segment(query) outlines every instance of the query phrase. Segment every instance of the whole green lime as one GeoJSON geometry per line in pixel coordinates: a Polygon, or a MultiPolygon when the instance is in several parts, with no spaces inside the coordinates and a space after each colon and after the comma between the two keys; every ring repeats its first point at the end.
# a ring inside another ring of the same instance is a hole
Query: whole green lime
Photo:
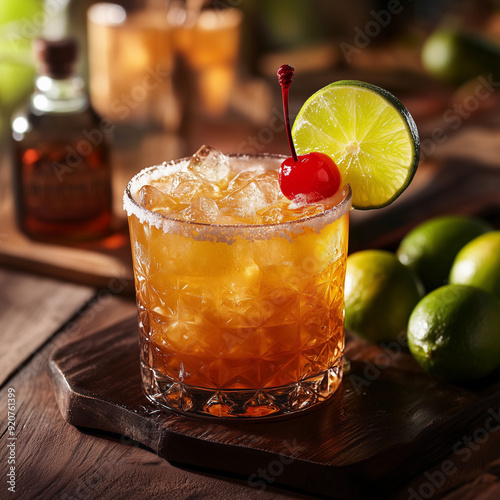
{"type": "Polygon", "coordinates": [[[495,295],[500,300],[500,231],[493,231],[476,238],[463,247],[457,255],[450,272],[450,283],[470,285],[480,288],[495,295]]]}
{"type": "Polygon", "coordinates": [[[399,335],[406,331],[409,316],[422,295],[422,285],[412,270],[400,263],[394,254],[380,250],[364,250],[348,256],[347,263],[345,290],[345,326],[347,330],[360,337],[371,342],[378,342],[398,339],[399,335]]]}
{"type": "Polygon", "coordinates": [[[411,315],[408,326],[408,344],[411,353],[424,370],[435,377],[449,381],[470,381],[482,378],[500,366],[500,302],[491,294],[475,287],[451,284],[441,287],[424,297],[417,305],[411,315]]]}
{"type": "Polygon", "coordinates": [[[446,284],[455,257],[461,248],[470,241],[480,235],[493,229],[488,223],[478,218],[462,216],[441,216],[429,220],[417,226],[405,236],[401,242],[397,251],[398,258],[401,262],[414,270],[420,278],[427,292],[446,284]]]}
{"type": "Polygon", "coordinates": [[[496,76],[500,62],[500,48],[489,39],[478,35],[450,28],[439,28],[429,36],[423,46],[422,53],[422,62],[425,69],[430,73],[438,78],[454,84],[460,84],[481,74],[492,74],[496,76]]]}

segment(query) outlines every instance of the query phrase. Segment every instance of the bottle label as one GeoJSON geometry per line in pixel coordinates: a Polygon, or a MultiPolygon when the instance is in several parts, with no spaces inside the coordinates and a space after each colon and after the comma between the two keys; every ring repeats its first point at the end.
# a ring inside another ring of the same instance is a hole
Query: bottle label
{"type": "Polygon", "coordinates": [[[26,210],[38,219],[48,222],[62,223],[75,222],[96,217],[106,210],[110,210],[111,200],[109,169],[105,168],[101,165],[98,169],[94,169],[83,162],[77,169],[65,172],[63,176],[57,174],[51,163],[45,162],[30,173],[23,176],[24,205],[26,210]]]}

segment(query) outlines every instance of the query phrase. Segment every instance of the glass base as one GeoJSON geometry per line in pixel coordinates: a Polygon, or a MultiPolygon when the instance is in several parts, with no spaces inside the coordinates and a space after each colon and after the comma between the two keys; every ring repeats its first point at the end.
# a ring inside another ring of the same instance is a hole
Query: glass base
{"type": "Polygon", "coordinates": [[[224,390],[210,389],[186,385],[172,380],[157,372],[142,361],[141,366],[143,387],[148,399],[160,406],[186,415],[222,418],[270,418],[293,414],[310,409],[324,402],[332,396],[339,386],[342,379],[343,367],[343,358],[340,358],[335,365],[324,372],[296,383],[278,387],[255,390],[224,390]]]}

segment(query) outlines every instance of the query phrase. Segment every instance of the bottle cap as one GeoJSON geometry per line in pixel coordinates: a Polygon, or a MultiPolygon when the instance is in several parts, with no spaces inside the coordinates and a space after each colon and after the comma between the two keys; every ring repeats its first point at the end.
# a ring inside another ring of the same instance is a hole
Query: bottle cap
{"type": "Polygon", "coordinates": [[[58,40],[49,40],[40,38],[35,41],[34,45],[35,53],[41,65],[40,70],[42,73],[56,79],[63,79],[69,77],[73,71],[73,66],[77,58],[78,48],[76,40],[72,38],[66,38],[58,40]]]}

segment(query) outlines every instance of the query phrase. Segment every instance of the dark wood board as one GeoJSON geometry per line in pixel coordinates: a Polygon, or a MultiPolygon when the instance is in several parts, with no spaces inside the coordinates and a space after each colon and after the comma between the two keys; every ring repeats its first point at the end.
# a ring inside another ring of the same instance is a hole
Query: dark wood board
{"type": "Polygon", "coordinates": [[[381,497],[448,454],[463,432],[482,421],[487,411],[500,405],[500,383],[494,378],[468,388],[439,382],[424,374],[405,350],[396,344],[383,348],[349,338],[346,352],[351,368],[333,399],[319,409],[286,419],[258,422],[225,420],[219,421],[182,416],[158,409],[142,393],[139,371],[139,354],[136,317],[129,318],[83,339],[75,341],[55,351],[50,362],[58,405],[69,424],[123,434],[138,441],[169,461],[212,470],[245,478],[257,491],[264,478],[261,471],[270,473],[273,484],[314,495],[336,498],[381,497]]]}

